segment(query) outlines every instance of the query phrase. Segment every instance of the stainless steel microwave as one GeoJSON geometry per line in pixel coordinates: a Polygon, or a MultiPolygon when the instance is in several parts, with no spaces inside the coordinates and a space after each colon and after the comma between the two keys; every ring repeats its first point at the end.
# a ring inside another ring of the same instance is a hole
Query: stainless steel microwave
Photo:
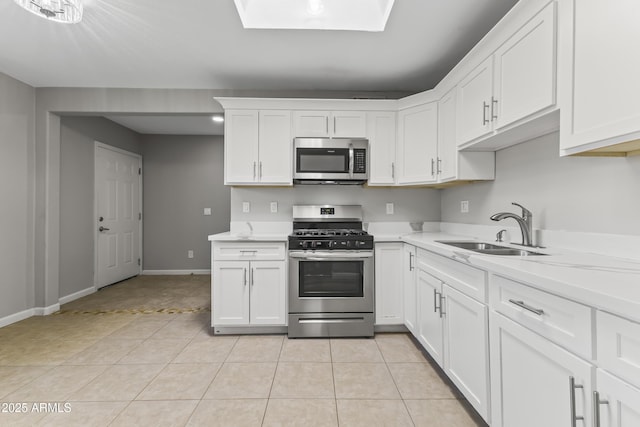
{"type": "Polygon", "coordinates": [[[368,150],[368,139],[340,139],[318,138],[294,138],[294,167],[293,176],[295,184],[364,184],[368,178],[369,155],[368,150]]]}

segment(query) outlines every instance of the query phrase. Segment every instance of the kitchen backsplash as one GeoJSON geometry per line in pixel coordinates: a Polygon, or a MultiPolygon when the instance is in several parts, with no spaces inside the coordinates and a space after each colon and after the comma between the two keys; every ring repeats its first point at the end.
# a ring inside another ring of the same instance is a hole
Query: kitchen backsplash
{"type": "Polygon", "coordinates": [[[434,221],[440,221],[440,197],[439,190],[420,188],[369,188],[357,186],[313,185],[282,188],[248,187],[232,187],[231,192],[231,221],[292,221],[292,205],[316,204],[363,205],[364,222],[401,222],[434,221]],[[243,213],[243,202],[249,202],[250,213],[243,213]],[[277,202],[277,213],[271,213],[271,202],[277,202]],[[387,214],[387,203],[393,203],[393,214],[387,214]]]}

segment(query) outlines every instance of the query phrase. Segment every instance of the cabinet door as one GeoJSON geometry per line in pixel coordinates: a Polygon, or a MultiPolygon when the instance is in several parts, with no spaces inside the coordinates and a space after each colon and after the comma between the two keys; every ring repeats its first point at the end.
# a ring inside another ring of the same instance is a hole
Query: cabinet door
{"type": "Polygon", "coordinates": [[[375,248],[375,310],[376,324],[383,325],[401,325],[404,323],[403,309],[403,295],[402,291],[403,283],[399,278],[402,278],[403,243],[376,243],[375,248]]]}
{"type": "Polygon", "coordinates": [[[367,114],[367,136],[369,140],[369,163],[370,167],[369,174],[368,185],[372,186],[377,185],[391,185],[395,183],[396,129],[396,112],[371,112],[367,114]]]}
{"type": "Polygon", "coordinates": [[[432,276],[422,270],[418,270],[417,276],[418,318],[418,339],[427,351],[440,366],[443,366],[443,323],[440,311],[442,284],[439,280],[432,276]]]}
{"type": "Polygon", "coordinates": [[[225,115],[225,184],[231,184],[252,183],[257,181],[258,155],[258,110],[226,110],[225,115]]]}
{"type": "Polygon", "coordinates": [[[443,288],[444,302],[444,332],[445,354],[444,369],[449,377],[463,393],[467,399],[484,419],[488,421],[489,411],[489,357],[488,315],[486,306],[444,284],[443,288]]]}
{"type": "Polygon", "coordinates": [[[492,132],[491,123],[491,105],[493,70],[493,57],[490,57],[475,69],[458,84],[457,93],[457,113],[456,117],[457,127],[457,141],[459,146],[469,142],[492,132]]]}
{"type": "Polygon", "coordinates": [[[437,144],[437,101],[401,111],[398,116],[397,162],[396,166],[398,175],[397,180],[398,184],[418,184],[435,182],[436,178],[437,144]]]}
{"type": "Polygon", "coordinates": [[[442,97],[438,104],[438,156],[437,169],[439,182],[445,182],[456,179],[458,154],[456,140],[456,91],[455,87],[442,97]]]}
{"type": "Polygon", "coordinates": [[[495,120],[494,129],[501,128],[554,105],[556,89],[555,85],[556,77],[555,2],[552,2],[508,40],[494,55],[494,63],[495,71],[493,91],[494,95],[492,109],[495,120]]]}
{"type": "Polygon", "coordinates": [[[293,113],[294,133],[294,137],[330,137],[329,120],[330,113],[326,111],[296,111],[293,113]]]}
{"type": "Polygon", "coordinates": [[[640,57],[637,53],[640,36],[640,26],[638,22],[640,15],[640,2],[633,0],[570,0],[560,3],[559,63],[560,77],[559,93],[562,98],[561,104],[560,149],[569,149],[592,143],[598,147],[639,139],[640,132],[640,57]]]}
{"type": "Polygon", "coordinates": [[[258,173],[260,182],[264,184],[279,184],[292,185],[292,153],[293,149],[291,131],[291,111],[260,111],[259,116],[259,160],[258,173]]]}
{"type": "Polygon", "coordinates": [[[336,111],[331,114],[330,133],[332,137],[341,138],[366,138],[366,115],[364,112],[356,111],[336,111]]]}
{"type": "Polygon", "coordinates": [[[212,307],[213,325],[249,325],[249,262],[241,261],[222,261],[213,263],[212,282],[212,307]]]}
{"type": "Polygon", "coordinates": [[[403,284],[403,298],[404,324],[415,337],[418,333],[417,320],[417,288],[416,279],[417,275],[416,264],[416,248],[408,244],[403,244],[403,269],[402,274],[403,284]]]}
{"type": "MultiPolygon", "coordinates": [[[[635,427],[640,426],[640,390],[628,384],[598,368],[596,383],[600,401],[606,401],[609,403],[599,405],[600,412],[599,423],[595,422],[594,425],[604,427],[635,427]]],[[[596,405],[595,401],[591,403],[596,405]]]]}
{"type": "Polygon", "coordinates": [[[575,384],[583,387],[575,389],[575,411],[577,416],[584,417],[584,420],[578,420],[576,425],[580,427],[591,426],[591,399],[593,366],[556,345],[499,314],[492,312],[490,318],[491,352],[492,350],[491,365],[492,426],[512,427],[571,426],[571,395],[569,377],[575,377],[575,384]]]}
{"type": "Polygon", "coordinates": [[[251,324],[258,325],[286,325],[286,285],[285,262],[281,261],[256,261],[251,263],[250,268],[250,312],[251,324]]]}

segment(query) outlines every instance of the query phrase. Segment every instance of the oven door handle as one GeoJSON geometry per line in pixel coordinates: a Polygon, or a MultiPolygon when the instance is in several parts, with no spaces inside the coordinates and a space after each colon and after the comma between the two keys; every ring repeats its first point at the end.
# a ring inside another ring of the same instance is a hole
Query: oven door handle
{"type": "Polygon", "coordinates": [[[289,258],[317,261],[335,260],[342,259],[352,260],[355,259],[363,259],[372,258],[374,255],[372,251],[351,251],[347,252],[338,253],[330,252],[314,252],[310,253],[300,252],[289,252],[289,258]]]}

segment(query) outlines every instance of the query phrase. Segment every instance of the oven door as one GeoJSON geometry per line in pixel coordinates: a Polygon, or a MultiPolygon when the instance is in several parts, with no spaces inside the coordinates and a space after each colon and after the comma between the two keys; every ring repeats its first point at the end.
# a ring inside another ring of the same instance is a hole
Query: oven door
{"type": "Polygon", "coordinates": [[[374,303],[373,274],[374,265],[373,251],[290,251],[289,309],[290,313],[373,313],[374,303]]]}

